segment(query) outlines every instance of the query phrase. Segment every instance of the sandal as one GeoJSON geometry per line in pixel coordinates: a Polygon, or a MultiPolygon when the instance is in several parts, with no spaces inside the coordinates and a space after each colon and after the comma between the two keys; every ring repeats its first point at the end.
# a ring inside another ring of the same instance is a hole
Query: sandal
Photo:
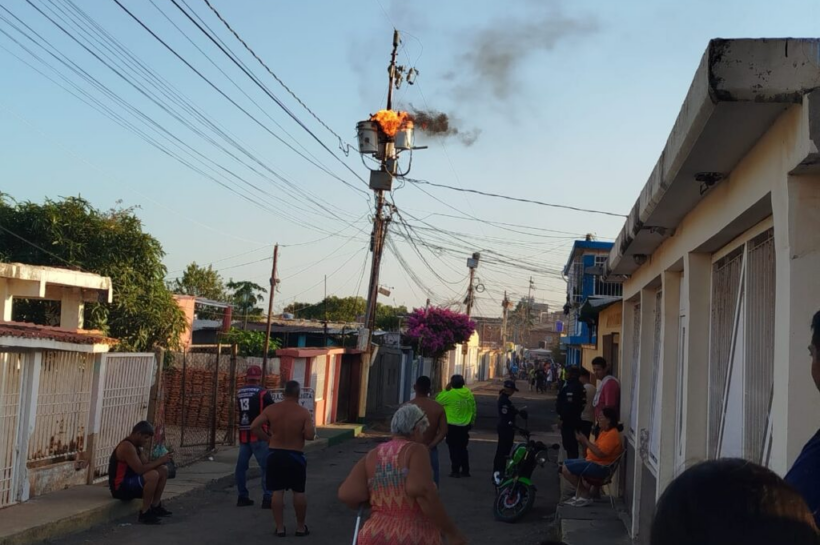
{"type": "Polygon", "coordinates": [[[282,532],[278,532],[278,531],[275,533],[276,537],[286,537],[286,528],[283,528],[282,532]]]}
{"type": "Polygon", "coordinates": [[[305,529],[304,532],[302,532],[296,531],[295,536],[298,537],[305,537],[311,534],[310,533],[310,532],[307,525],[305,525],[305,529]]]}

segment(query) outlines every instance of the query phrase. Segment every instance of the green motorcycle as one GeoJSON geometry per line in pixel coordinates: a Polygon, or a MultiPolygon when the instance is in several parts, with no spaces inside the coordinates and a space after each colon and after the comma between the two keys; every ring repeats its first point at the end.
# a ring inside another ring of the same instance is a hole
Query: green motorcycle
{"type": "Polygon", "coordinates": [[[533,440],[529,431],[523,428],[515,428],[525,440],[514,445],[506,465],[504,476],[496,479],[496,492],[493,512],[495,519],[503,522],[512,523],[520,519],[531,509],[534,504],[537,489],[532,481],[532,474],[537,466],[544,467],[547,461],[556,462],[550,459],[550,451],[556,452],[560,449],[560,445],[556,444],[549,446],[540,441],[533,440]]]}

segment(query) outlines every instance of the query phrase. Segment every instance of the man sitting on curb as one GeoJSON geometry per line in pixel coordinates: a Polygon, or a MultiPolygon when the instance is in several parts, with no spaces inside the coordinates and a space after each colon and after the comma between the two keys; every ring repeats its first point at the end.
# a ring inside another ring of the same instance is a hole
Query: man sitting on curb
{"type": "Polygon", "coordinates": [[[125,501],[141,498],[142,502],[138,522],[145,524],[160,524],[160,518],[170,516],[171,512],[162,507],[161,498],[168,478],[167,463],[173,458],[169,453],[150,463],[143,449],[154,435],[154,428],[148,421],[141,421],[134,426],[130,435],[118,444],[109,460],[109,487],[113,497],[125,501]]]}

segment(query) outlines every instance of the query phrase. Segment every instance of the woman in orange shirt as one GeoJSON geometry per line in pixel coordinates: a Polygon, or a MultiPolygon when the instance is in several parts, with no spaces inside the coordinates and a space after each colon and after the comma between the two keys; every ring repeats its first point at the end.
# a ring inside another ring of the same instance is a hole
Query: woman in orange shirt
{"type": "Polygon", "coordinates": [[[620,433],[622,428],[618,422],[616,410],[607,406],[599,415],[597,421],[600,428],[600,433],[594,442],[579,432],[575,432],[579,442],[587,448],[586,460],[580,459],[569,459],[565,461],[561,469],[561,474],[578,490],[578,495],[567,502],[568,506],[584,507],[593,503],[589,496],[589,486],[583,482],[583,477],[588,477],[596,479],[604,479],[608,477],[610,470],[608,466],[617,460],[623,450],[620,433]]]}

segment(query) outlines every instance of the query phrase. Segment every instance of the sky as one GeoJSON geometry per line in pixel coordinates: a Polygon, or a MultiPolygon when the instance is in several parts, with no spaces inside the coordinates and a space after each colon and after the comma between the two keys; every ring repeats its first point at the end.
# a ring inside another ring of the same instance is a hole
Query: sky
{"type": "MultiPolygon", "coordinates": [[[[118,0],[58,0],[0,0],[0,191],[21,202],[81,195],[98,208],[134,207],[145,228],[163,244],[169,280],[179,276],[188,263],[211,264],[224,278],[269,283],[273,243],[281,244],[275,310],[294,302],[316,303],[326,294],[366,296],[373,197],[366,185],[369,165],[355,149],[356,124],[384,106],[393,26],[402,32],[398,63],[419,70],[416,82],[395,91],[396,108],[444,111],[459,134],[443,139],[419,135],[419,144],[429,148],[400,158],[412,179],[626,216],[658,159],[710,38],[816,36],[820,4],[815,0],[782,0],[775,9],[766,0],[620,1],[573,0],[433,1],[358,0],[354,2],[209,0],[276,76],[278,81],[231,34],[203,0],[118,0]],[[261,85],[256,84],[191,21],[211,34],[261,85]]],[[[463,304],[467,286],[466,258],[480,251],[476,315],[499,316],[505,290],[514,302],[529,293],[559,309],[566,297],[561,272],[574,240],[590,233],[600,240],[615,240],[625,218],[542,206],[398,181],[387,199],[394,207],[380,283],[392,293],[379,302],[409,306],[463,304]]]]}

